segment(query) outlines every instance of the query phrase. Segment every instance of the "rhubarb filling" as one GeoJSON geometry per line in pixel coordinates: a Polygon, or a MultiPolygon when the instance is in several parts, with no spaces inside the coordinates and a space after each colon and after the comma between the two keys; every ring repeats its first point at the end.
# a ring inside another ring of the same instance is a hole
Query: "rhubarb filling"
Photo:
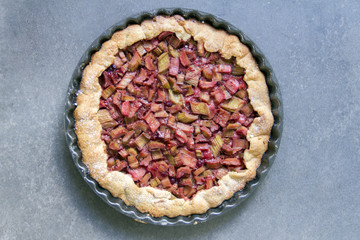
{"type": "Polygon", "coordinates": [[[257,114],[250,104],[246,84],[243,78],[245,71],[235,63],[235,59],[225,59],[218,53],[207,52],[202,43],[196,42],[191,38],[187,41],[179,40],[173,32],[164,32],[152,40],[140,41],[120,51],[111,66],[103,72],[99,79],[102,90],[98,115],[102,128],[101,136],[107,147],[108,158],[107,163],[109,171],[119,171],[130,174],[138,187],[148,186],[169,191],[178,198],[191,199],[198,191],[218,185],[218,181],[230,171],[238,171],[246,169],[243,160],[244,151],[250,147],[246,137],[247,131],[257,114]]]}

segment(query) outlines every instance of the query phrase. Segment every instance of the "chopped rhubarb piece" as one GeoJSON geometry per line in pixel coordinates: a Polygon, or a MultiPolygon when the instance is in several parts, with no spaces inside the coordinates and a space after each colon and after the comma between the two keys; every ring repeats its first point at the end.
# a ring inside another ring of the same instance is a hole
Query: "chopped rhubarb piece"
{"type": "Polygon", "coordinates": [[[134,54],[129,63],[129,70],[132,72],[134,72],[139,66],[141,62],[141,58],[138,52],[134,52],[134,54]]]}
{"type": "Polygon", "coordinates": [[[116,56],[114,60],[114,64],[116,68],[120,68],[124,63],[119,56],[116,56]]]}
{"type": "Polygon", "coordinates": [[[165,144],[160,142],[154,141],[150,141],[148,144],[148,149],[150,150],[159,149],[163,149],[165,148],[165,144]]]}
{"type": "Polygon", "coordinates": [[[182,186],[188,186],[192,187],[193,184],[192,179],[193,178],[189,177],[187,178],[183,178],[180,183],[182,186]]]}
{"type": "Polygon", "coordinates": [[[216,169],[221,167],[220,159],[218,158],[216,159],[206,159],[205,162],[207,168],[212,169],[216,169]]]}
{"type": "Polygon", "coordinates": [[[212,89],[216,84],[217,82],[213,80],[211,82],[209,81],[200,80],[199,82],[199,86],[201,89],[208,90],[212,89]]]}
{"type": "Polygon", "coordinates": [[[157,100],[156,98],[155,102],[159,102],[162,103],[166,100],[166,96],[164,90],[160,89],[158,89],[157,92],[157,100]]]}
{"type": "Polygon", "coordinates": [[[168,113],[165,111],[161,111],[157,112],[154,114],[155,118],[164,118],[168,117],[168,113]]]}
{"type": "Polygon", "coordinates": [[[232,155],[235,154],[236,150],[229,146],[230,145],[224,144],[223,143],[222,149],[224,153],[228,155],[232,155]]]}
{"type": "Polygon", "coordinates": [[[145,59],[144,62],[145,60],[145,65],[146,69],[147,69],[151,71],[155,71],[157,69],[155,64],[154,63],[152,58],[151,55],[146,55],[145,59]]]}
{"type": "Polygon", "coordinates": [[[199,168],[193,172],[194,174],[194,175],[198,176],[199,175],[205,171],[205,167],[203,166],[199,168]]]}
{"type": "Polygon", "coordinates": [[[142,149],[147,143],[149,140],[149,139],[146,134],[142,134],[135,139],[135,143],[138,148],[138,149],[142,149]]]}
{"type": "Polygon", "coordinates": [[[156,149],[158,150],[153,150],[151,153],[152,159],[155,160],[163,159],[164,157],[161,151],[162,150],[156,149]]]}
{"type": "Polygon", "coordinates": [[[129,72],[124,75],[124,76],[121,80],[116,87],[116,88],[121,89],[126,89],[126,88],[131,81],[133,80],[136,75],[136,72],[133,72],[129,73],[129,72]]]}
{"type": "Polygon", "coordinates": [[[166,42],[164,41],[163,41],[159,43],[158,46],[163,52],[168,52],[168,47],[166,42]]]}
{"type": "Polygon", "coordinates": [[[113,150],[120,150],[121,148],[121,144],[120,146],[119,142],[115,141],[111,141],[109,145],[109,148],[113,150]]]}
{"type": "Polygon", "coordinates": [[[236,122],[234,123],[230,123],[227,125],[225,129],[228,130],[236,130],[241,127],[242,127],[240,123],[236,122]]]}
{"type": "Polygon", "coordinates": [[[156,112],[163,111],[164,109],[164,105],[160,103],[161,104],[155,104],[157,103],[153,102],[150,107],[151,111],[156,112]]]}
{"type": "Polygon", "coordinates": [[[169,71],[169,75],[174,76],[174,77],[177,76],[179,69],[179,58],[170,58],[170,64],[169,71]]]}
{"type": "Polygon", "coordinates": [[[122,115],[127,116],[129,116],[130,106],[130,102],[128,101],[126,101],[122,103],[121,107],[121,111],[122,115]]]}
{"type": "Polygon", "coordinates": [[[120,126],[114,129],[110,132],[110,135],[112,139],[120,138],[121,136],[125,135],[127,131],[123,126],[120,126]]]}
{"type": "Polygon", "coordinates": [[[208,189],[210,188],[213,187],[213,176],[208,176],[206,177],[205,188],[208,189]]]}
{"type": "Polygon", "coordinates": [[[221,64],[220,65],[216,65],[214,68],[214,71],[217,72],[222,73],[226,73],[230,74],[232,70],[232,69],[231,65],[221,64]]]}
{"type": "Polygon", "coordinates": [[[166,188],[167,188],[171,187],[171,183],[169,177],[167,177],[162,180],[161,181],[162,186],[166,188]]]}
{"type": "Polygon", "coordinates": [[[206,103],[198,102],[191,102],[190,104],[192,112],[195,114],[197,114],[209,116],[210,114],[209,107],[206,103]]]}
{"type": "Polygon", "coordinates": [[[133,82],[137,84],[144,84],[142,83],[146,80],[147,76],[147,73],[145,69],[143,68],[141,68],[140,73],[139,75],[134,78],[133,82]]]}
{"type": "Polygon", "coordinates": [[[212,132],[206,127],[202,127],[200,128],[201,132],[205,138],[209,139],[212,135],[212,132]]]}
{"type": "Polygon", "coordinates": [[[247,134],[247,128],[243,126],[240,127],[240,128],[236,130],[236,133],[240,135],[241,136],[246,136],[247,134]]]}
{"type": "Polygon", "coordinates": [[[136,48],[136,50],[140,56],[142,56],[147,53],[147,52],[141,43],[140,42],[136,48]]]}
{"type": "MultiPolygon", "coordinates": [[[[128,170],[134,181],[138,181],[143,178],[146,172],[146,169],[142,167],[139,167],[135,169],[130,169],[128,170]]],[[[131,165],[130,166],[131,168],[131,165]]]]}
{"type": "Polygon", "coordinates": [[[202,72],[203,75],[206,79],[211,80],[212,80],[213,76],[213,74],[212,70],[213,66],[211,65],[207,65],[203,67],[202,72]]]}
{"type": "Polygon", "coordinates": [[[158,39],[161,41],[165,39],[167,37],[173,34],[173,33],[169,31],[164,31],[166,32],[161,32],[163,33],[159,34],[158,39]]]}
{"type": "Polygon", "coordinates": [[[233,138],[232,147],[235,149],[240,149],[238,150],[245,149],[248,147],[248,141],[245,139],[233,138]]]}
{"type": "Polygon", "coordinates": [[[175,49],[170,45],[168,46],[169,48],[169,53],[171,57],[179,58],[180,56],[180,55],[179,51],[175,49]]]}
{"type": "Polygon", "coordinates": [[[221,107],[228,111],[233,112],[240,110],[246,103],[245,101],[241,99],[236,97],[232,97],[228,102],[222,104],[221,107]]]}
{"type": "Polygon", "coordinates": [[[182,85],[184,81],[185,77],[185,75],[181,73],[182,74],[178,74],[177,77],[177,84],[178,84],[182,85]]]}
{"type": "Polygon", "coordinates": [[[187,136],[191,136],[192,135],[194,131],[194,127],[190,125],[184,124],[185,123],[178,122],[176,126],[179,130],[183,131],[187,136]]]}
{"type": "Polygon", "coordinates": [[[144,41],[143,44],[144,49],[148,52],[150,52],[156,48],[158,44],[158,41],[144,41]]]}
{"type": "Polygon", "coordinates": [[[199,56],[204,56],[205,55],[205,51],[204,44],[203,42],[198,42],[197,47],[197,51],[199,56]]]}
{"type": "Polygon", "coordinates": [[[184,176],[185,175],[190,175],[191,173],[191,169],[187,166],[185,167],[181,167],[177,169],[176,174],[176,178],[180,178],[184,176]]]}
{"type": "Polygon", "coordinates": [[[193,66],[188,67],[185,77],[185,82],[195,87],[199,86],[198,85],[199,80],[201,73],[201,68],[197,66],[191,65],[193,66]]]}
{"type": "Polygon", "coordinates": [[[246,105],[242,107],[240,111],[246,116],[248,117],[253,113],[253,109],[251,105],[250,104],[246,104],[246,105]]]}
{"type": "Polygon", "coordinates": [[[103,89],[102,96],[105,100],[106,99],[112,95],[115,91],[116,90],[114,86],[112,85],[111,85],[108,87],[104,90],[103,89]]]}
{"type": "Polygon", "coordinates": [[[166,52],[162,54],[158,57],[158,71],[160,74],[163,73],[169,69],[169,57],[167,52],[166,52]]]}
{"type": "Polygon", "coordinates": [[[112,98],[113,104],[120,108],[121,103],[120,102],[121,98],[121,94],[118,90],[112,98]]]}
{"type": "Polygon", "coordinates": [[[178,157],[179,159],[180,157],[182,161],[182,165],[183,165],[187,166],[191,168],[195,168],[196,166],[197,159],[194,157],[187,154],[183,152],[180,152],[178,157]]]}
{"type": "Polygon", "coordinates": [[[248,95],[246,90],[244,89],[240,89],[236,94],[236,96],[244,100],[247,100],[248,99],[248,95]]]}
{"type": "Polygon", "coordinates": [[[240,160],[236,158],[225,158],[227,159],[223,159],[219,162],[221,162],[221,164],[225,165],[240,166],[241,164],[240,160]]]}
{"type": "Polygon", "coordinates": [[[185,186],[184,189],[184,195],[189,198],[191,198],[192,195],[196,193],[196,188],[195,188],[191,186],[185,186]]]}
{"type": "Polygon", "coordinates": [[[110,168],[114,166],[115,164],[115,159],[114,158],[110,158],[107,160],[107,164],[108,168],[110,168]]]}
{"type": "Polygon", "coordinates": [[[150,183],[151,186],[154,187],[158,186],[160,184],[160,180],[156,177],[156,178],[151,180],[150,183]]]}
{"type": "Polygon", "coordinates": [[[142,104],[140,101],[135,101],[132,105],[129,111],[128,117],[130,118],[134,117],[139,108],[143,105],[142,104]]]}
{"type": "Polygon", "coordinates": [[[148,155],[143,159],[141,160],[140,165],[143,166],[147,167],[151,161],[152,159],[151,155],[150,154],[148,155]]]}
{"type": "Polygon", "coordinates": [[[105,109],[101,109],[97,112],[97,116],[100,123],[104,129],[113,127],[117,126],[117,122],[112,118],[109,112],[105,109]]]}
{"type": "Polygon", "coordinates": [[[185,144],[188,140],[187,136],[184,132],[179,129],[177,129],[175,133],[176,138],[182,143],[185,144]]]}
{"type": "Polygon", "coordinates": [[[222,109],[219,109],[217,112],[217,113],[214,118],[214,122],[215,122],[220,125],[220,126],[224,128],[225,126],[226,128],[226,125],[230,117],[230,113],[229,112],[222,109]]]}
{"type": "Polygon", "coordinates": [[[159,74],[158,77],[158,78],[162,84],[162,86],[166,89],[170,89],[170,85],[168,81],[164,75],[159,74]]]}
{"type": "Polygon", "coordinates": [[[223,145],[223,141],[220,135],[221,134],[216,134],[212,140],[211,151],[213,153],[214,157],[217,157],[223,145]]]}
{"type": "Polygon", "coordinates": [[[181,104],[183,101],[183,96],[180,94],[174,93],[170,88],[169,91],[169,99],[175,104],[181,104]]]}
{"type": "Polygon", "coordinates": [[[198,119],[198,116],[197,115],[193,115],[189,113],[185,112],[180,112],[182,113],[178,113],[177,116],[178,121],[185,123],[190,123],[198,119]]]}
{"type": "Polygon", "coordinates": [[[127,144],[132,136],[135,134],[135,131],[133,130],[126,133],[126,134],[122,139],[123,144],[127,144]]]}
{"type": "Polygon", "coordinates": [[[239,76],[244,74],[244,68],[241,67],[237,65],[235,65],[232,70],[232,75],[239,76]]]}
{"type": "Polygon", "coordinates": [[[226,80],[225,86],[228,91],[232,94],[235,94],[238,90],[240,85],[238,81],[234,78],[230,78],[227,82],[226,80]]]}
{"type": "Polygon", "coordinates": [[[124,158],[126,158],[128,156],[128,152],[124,149],[123,149],[119,151],[119,155],[124,158]]]}
{"type": "MultiPolygon", "coordinates": [[[[203,177],[198,176],[194,176],[194,178],[196,182],[197,185],[201,185],[205,183],[205,178],[203,177]]],[[[199,191],[199,188],[198,189],[199,191]]]]}
{"type": "Polygon", "coordinates": [[[208,103],[210,103],[210,95],[206,92],[201,92],[199,98],[201,101],[208,103]]]}
{"type": "Polygon", "coordinates": [[[169,165],[169,174],[168,172],[169,177],[175,177],[176,173],[175,168],[175,166],[171,165],[169,165]]]}
{"type": "Polygon", "coordinates": [[[126,161],[124,161],[116,160],[116,162],[112,169],[112,170],[116,171],[120,171],[127,167],[128,165],[126,161]]]}
{"type": "Polygon", "coordinates": [[[180,45],[181,44],[181,40],[179,39],[174,35],[170,38],[170,39],[169,41],[171,45],[175,48],[178,48],[180,45]]]}
{"type": "Polygon", "coordinates": [[[208,142],[208,139],[203,136],[202,134],[198,134],[195,139],[195,142],[198,143],[204,142],[208,142]]]}
{"type": "Polygon", "coordinates": [[[141,178],[140,182],[140,186],[143,187],[147,186],[149,185],[149,181],[151,177],[151,173],[147,173],[141,178]]]}
{"type": "Polygon", "coordinates": [[[144,118],[148,125],[149,125],[150,129],[153,133],[160,127],[160,123],[159,122],[154,116],[151,112],[150,110],[145,116],[144,118]]]}
{"type": "Polygon", "coordinates": [[[180,53],[180,60],[181,64],[185,67],[188,67],[190,64],[191,63],[185,51],[186,50],[181,50],[180,53]]]}
{"type": "Polygon", "coordinates": [[[182,187],[180,187],[175,190],[173,192],[174,195],[180,198],[185,198],[184,192],[184,188],[182,187]]]}
{"type": "Polygon", "coordinates": [[[224,92],[219,89],[218,89],[214,91],[213,94],[215,101],[215,103],[219,104],[225,99],[225,95],[224,92]]]}
{"type": "Polygon", "coordinates": [[[228,174],[228,170],[223,168],[219,168],[219,169],[213,171],[213,173],[216,179],[220,179],[226,175],[228,174]]]}
{"type": "MultiPolygon", "coordinates": [[[[139,167],[139,164],[137,158],[136,160],[136,156],[132,155],[128,156],[127,160],[128,160],[130,168],[134,169],[139,167]]],[[[142,177],[141,175],[140,179],[142,177]]],[[[144,173],[145,175],[145,172],[144,173]]]]}

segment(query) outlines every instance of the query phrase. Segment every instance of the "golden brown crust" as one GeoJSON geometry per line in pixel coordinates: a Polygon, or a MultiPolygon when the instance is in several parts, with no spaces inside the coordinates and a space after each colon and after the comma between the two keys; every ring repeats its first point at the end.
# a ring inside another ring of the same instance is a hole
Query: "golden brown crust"
{"type": "Polygon", "coordinates": [[[242,189],[248,181],[252,180],[256,175],[256,169],[260,165],[262,156],[266,150],[273,122],[268,91],[264,76],[259,69],[248,48],[240,42],[236,36],[230,35],[222,30],[217,30],[206,24],[191,20],[186,20],[179,16],[168,17],[158,16],[151,20],[146,20],[140,25],[132,25],[121,31],[115,33],[111,39],[104,43],[99,51],[93,55],[90,63],[84,71],[77,100],[78,105],[74,113],[76,121],[75,129],[78,139],[78,143],[83,155],[83,161],[87,166],[92,177],[104,188],[109,190],[113,196],[121,198],[126,204],[134,206],[141,212],[147,212],[156,217],[166,216],[173,217],[180,215],[203,214],[210,208],[220,205],[223,201],[232,197],[235,192],[242,189]],[[170,192],[150,187],[138,188],[129,174],[115,171],[109,172],[107,166],[106,144],[101,140],[101,126],[97,118],[97,114],[101,90],[98,80],[103,71],[113,63],[115,56],[119,50],[140,40],[153,38],[165,31],[173,31],[180,39],[187,40],[192,36],[196,41],[203,42],[206,50],[210,52],[220,52],[222,56],[228,59],[234,56],[238,65],[246,69],[244,79],[248,85],[249,100],[254,109],[259,115],[254,121],[248,131],[247,138],[250,143],[250,148],[244,152],[244,162],[247,169],[240,172],[230,172],[218,181],[219,185],[206,190],[199,191],[192,200],[185,200],[174,197],[170,192]]]}

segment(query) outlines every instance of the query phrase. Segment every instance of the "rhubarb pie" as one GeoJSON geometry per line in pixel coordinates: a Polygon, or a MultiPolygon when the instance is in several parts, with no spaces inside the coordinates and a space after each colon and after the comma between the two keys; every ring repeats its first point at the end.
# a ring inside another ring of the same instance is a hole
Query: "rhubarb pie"
{"type": "Polygon", "coordinates": [[[93,178],[104,188],[110,191],[113,196],[120,198],[129,206],[135,206],[139,211],[148,213],[155,217],[200,214],[230,198],[256,176],[256,171],[267,148],[273,121],[267,86],[264,77],[248,48],[235,36],[194,20],[186,20],[179,16],[158,16],[151,20],[145,20],[139,25],[132,25],[114,34],[111,39],[103,43],[101,49],[93,55],[91,61],[84,70],[77,99],[77,107],[74,113],[76,121],[75,129],[83,160],[93,178]]]}

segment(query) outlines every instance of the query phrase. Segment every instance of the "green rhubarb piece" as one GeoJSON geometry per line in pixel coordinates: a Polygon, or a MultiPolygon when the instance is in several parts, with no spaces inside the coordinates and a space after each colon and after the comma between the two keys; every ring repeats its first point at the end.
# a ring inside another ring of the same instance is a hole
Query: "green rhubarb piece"
{"type": "Polygon", "coordinates": [[[158,71],[160,74],[168,70],[169,68],[170,63],[169,60],[169,56],[167,52],[166,52],[162,54],[158,57],[158,71]]]}
{"type": "Polygon", "coordinates": [[[156,178],[150,180],[150,185],[153,187],[155,187],[159,185],[160,184],[160,180],[156,177],[156,178]]]}
{"type": "Polygon", "coordinates": [[[131,148],[127,149],[128,154],[131,155],[136,156],[137,154],[137,150],[134,148],[131,148]]]}
{"type": "Polygon", "coordinates": [[[180,53],[170,45],[169,46],[169,52],[171,57],[180,57],[180,53]]]}
{"type": "Polygon", "coordinates": [[[147,53],[145,49],[142,44],[139,44],[136,49],[140,56],[142,56],[147,53]]]}
{"type": "Polygon", "coordinates": [[[189,113],[185,112],[180,112],[182,113],[178,113],[177,117],[178,121],[185,123],[190,123],[198,119],[198,116],[197,115],[193,115],[189,113]]]}
{"type": "Polygon", "coordinates": [[[210,148],[215,158],[216,157],[217,157],[222,147],[223,143],[223,142],[222,138],[220,134],[216,134],[212,140],[212,144],[210,148]]]}
{"type": "Polygon", "coordinates": [[[246,103],[245,101],[241,99],[236,97],[232,97],[228,102],[221,105],[222,108],[228,111],[233,112],[240,110],[242,106],[246,103]]]}
{"type": "Polygon", "coordinates": [[[233,65],[232,71],[232,75],[234,75],[239,76],[244,74],[244,69],[241,67],[237,65],[235,65],[234,67],[233,65]]]}
{"type": "Polygon", "coordinates": [[[158,57],[161,53],[162,55],[162,50],[158,47],[153,50],[153,51],[158,57]]]}
{"type": "Polygon", "coordinates": [[[196,157],[200,159],[203,158],[203,155],[201,150],[196,150],[196,157]]]}
{"type": "Polygon", "coordinates": [[[209,108],[207,104],[202,102],[192,102],[190,103],[192,112],[196,114],[204,115],[209,116],[210,114],[209,108]]]}
{"type": "Polygon", "coordinates": [[[171,101],[175,104],[181,104],[185,101],[183,101],[183,97],[182,94],[180,94],[174,93],[170,88],[169,91],[169,97],[170,101],[171,101]]]}
{"type": "Polygon", "coordinates": [[[98,111],[97,114],[98,119],[103,128],[108,128],[117,126],[117,122],[112,118],[109,112],[105,109],[102,109],[98,111]]]}
{"type": "Polygon", "coordinates": [[[164,75],[158,75],[158,78],[162,84],[162,86],[166,89],[170,89],[170,85],[168,81],[164,75]]]}
{"type": "Polygon", "coordinates": [[[143,134],[142,134],[135,139],[135,143],[139,150],[140,149],[141,149],[148,143],[149,139],[143,134]]]}
{"type": "Polygon", "coordinates": [[[102,96],[105,100],[106,99],[109,97],[115,92],[116,88],[112,85],[108,87],[104,90],[103,89],[102,96]]]}

